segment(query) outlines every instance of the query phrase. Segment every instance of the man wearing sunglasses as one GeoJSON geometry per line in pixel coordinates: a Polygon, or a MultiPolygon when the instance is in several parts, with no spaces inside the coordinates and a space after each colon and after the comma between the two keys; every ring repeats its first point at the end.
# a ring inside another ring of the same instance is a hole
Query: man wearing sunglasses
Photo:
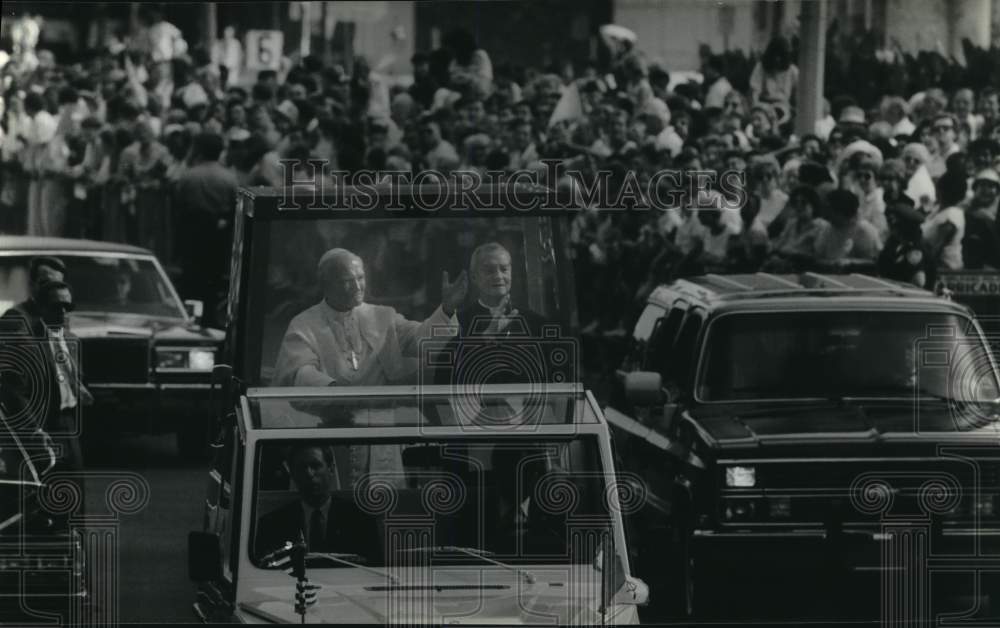
{"type": "MultiPolygon", "coordinates": [[[[66,314],[73,309],[73,299],[69,286],[59,279],[45,277],[34,287],[32,299],[4,314],[0,350],[0,364],[5,365],[0,375],[0,401],[9,420],[18,430],[47,432],[61,448],[59,463],[63,469],[76,471],[83,468],[79,419],[81,408],[93,402],[92,397],[82,382],[76,345],[66,327],[66,314]]],[[[80,481],[78,488],[82,497],[83,486],[80,481]]]]}
{"type": "Polygon", "coordinates": [[[930,174],[939,176],[946,171],[946,161],[949,156],[962,150],[957,141],[958,135],[958,126],[954,117],[949,114],[939,114],[934,119],[932,126],[933,136],[937,140],[938,149],[929,166],[930,174]]]}

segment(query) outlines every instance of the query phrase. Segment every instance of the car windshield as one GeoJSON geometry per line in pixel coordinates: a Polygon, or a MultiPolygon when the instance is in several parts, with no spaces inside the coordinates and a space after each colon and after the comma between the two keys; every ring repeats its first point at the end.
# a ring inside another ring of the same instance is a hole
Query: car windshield
{"type": "Polygon", "coordinates": [[[591,435],[561,438],[538,435],[531,439],[422,438],[383,440],[266,440],[258,443],[254,473],[254,525],[251,531],[251,555],[257,567],[272,568],[270,555],[288,542],[305,541],[313,567],[340,568],[361,565],[369,568],[451,564],[487,564],[475,553],[506,564],[583,564],[594,560],[595,540],[609,533],[611,509],[596,438],[591,435]],[[322,554],[332,554],[342,560],[324,560],[322,554]]]}
{"type": "Polygon", "coordinates": [[[323,397],[252,397],[249,401],[254,429],[335,429],[360,428],[462,426],[468,429],[500,430],[541,425],[573,425],[596,424],[596,418],[588,408],[583,393],[578,391],[569,392],[532,390],[522,393],[503,392],[478,388],[464,395],[446,386],[447,394],[424,387],[419,395],[386,396],[382,395],[323,397]]]}
{"type": "Polygon", "coordinates": [[[996,371],[989,352],[972,321],[959,315],[889,311],[825,311],[774,313],[740,313],[721,316],[710,325],[696,393],[701,401],[725,401],[771,399],[866,397],[912,398],[916,396],[942,398],[964,402],[989,401],[999,397],[996,371]]]}
{"type": "MultiPolygon", "coordinates": [[[[485,281],[504,282],[510,311],[551,330],[552,341],[539,349],[544,353],[567,334],[561,333],[568,320],[564,280],[557,265],[559,237],[550,217],[524,216],[505,217],[481,214],[475,217],[385,218],[366,220],[340,218],[260,222],[254,239],[253,268],[247,294],[239,297],[249,305],[243,322],[249,331],[245,337],[249,379],[262,385],[292,385],[296,378],[278,362],[284,348],[292,351],[283,365],[296,364],[295,342],[320,353],[321,369],[345,385],[408,384],[418,383],[419,346],[403,335],[409,321],[427,321],[442,303],[443,272],[453,281],[470,268],[473,251],[484,245],[494,246],[482,260],[503,261],[505,277],[491,277],[485,281]],[[329,323],[333,310],[322,307],[328,296],[318,275],[318,263],[325,253],[336,248],[346,249],[360,258],[364,284],[357,290],[359,302],[391,309],[402,318],[392,318],[395,333],[387,334],[382,319],[361,320],[357,334],[330,337],[316,330],[338,327],[329,323]],[[365,367],[364,352],[383,346],[382,356],[394,356],[376,375],[365,367]],[[290,322],[301,314],[308,338],[288,336],[290,322]],[[324,356],[337,352],[350,356],[355,351],[360,359],[331,366],[324,356]]],[[[484,297],[470,274],[465,311],[475,311],[484,297]]]]}
{"type": "MultiPolygon", "coordinates": [[[[61,253],[57,255],[66,265],[65,280],[72,290],[76,314],[127,314],[184,319],[185,313],[167,279],[150,258],[115,254],[98,254],[61,253]]],[[[0,256],[0,311],[28,298],[29,288],[28,270],[33,255],[0,256]]]]}

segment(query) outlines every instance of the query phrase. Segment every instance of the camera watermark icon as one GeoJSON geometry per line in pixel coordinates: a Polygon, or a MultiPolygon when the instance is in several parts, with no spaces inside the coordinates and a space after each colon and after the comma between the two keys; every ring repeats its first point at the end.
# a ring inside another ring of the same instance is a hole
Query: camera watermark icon
{"type": "Polygon", "coordinates": [[[915,341],[912,353],[912,370],[908,384],[912,386],[914,402],[914,433],[939,433],[943,431],[974,432],[1000,439],[1000,373],[995,355],[995,347],[1000,347],[1000,334],[984,332],[981,336],[972,320],[959,323],[928,326],[925,335],[915,341]]]}
{"type": "Polygon", "coordinates": [[[574,423],[576,407],[566,407],[572,386],[579,381],[580,368],[578,340],[562,335],[559,325],[544,325],[538,333],[531,335],[525,322],[516,316],[508,320],[499,330],[495,319],[477,316],[459,336],[451,325],[433,329],[432,337],[419,341],[418,390],[420,406],[438,417],[441,424],[458,426],[464,430],[479,431],[501,431],[535,429],[542,425],[574,423]]]}

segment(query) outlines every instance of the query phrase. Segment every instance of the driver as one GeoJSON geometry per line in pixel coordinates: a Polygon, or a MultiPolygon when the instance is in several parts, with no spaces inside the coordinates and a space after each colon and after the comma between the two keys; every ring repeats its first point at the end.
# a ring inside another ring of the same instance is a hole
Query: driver
{"type": "Polygon", "coordinates": [[[298,493],[298,499],[264,515],[258,523],[254,546],[256,556],[260,557],[283,546],[285,542],[296,542],[301,534],[310,552],[346,552],[371,558],[377,555],[378,546],[376,528],[352,501],[333,496],[333,489],[336,484],[336,465],[333,447],[307,443],[294,446],[287,457],[287,464],[298,493]]]}
{"type": "Polygon", "coordinates": [[[550,474],[546,460],[548,455],[544,449],[526,449],[497,446],[492,455],[493,480],[494,494],[489,506],[492,536],[488,541],[489,549],[501,555],[513,556],[538,555],[563,555],[566,551],[566,517],[568,513],[559,505],[550,504],[539,501],[539,492],[545,492],[548,482],[556,477],[550,474]]]}
{"type": "Polygon", "coordinates": [[[131,275],[127,269],[121,268],[116,274],[116,288],[114,305],[123,306],[128,305],[132,286],[131,275]]]}

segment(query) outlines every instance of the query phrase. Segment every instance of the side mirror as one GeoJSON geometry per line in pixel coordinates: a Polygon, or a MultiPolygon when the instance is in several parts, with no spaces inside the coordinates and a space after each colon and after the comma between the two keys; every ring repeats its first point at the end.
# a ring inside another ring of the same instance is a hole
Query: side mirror
{"type": "Polygon", "coordinates": [[[218,387],[223,390],[227,390],[230,386],[233,374],[233,366],[226,364],[217,364],[213,367],[211,379],[211,385],[214,387],[218,387]]]}
{"type": "Polygon", "coordinates": [[[637,406],[652,406],[665,402],[664,396],[662,378],[659,373],[646,371],[639,371],[626,374],[624,380],[625,398],[631,403],[637,406]]]}
{"type": "Polygon", "coordinates": [[[630,605],[646,605],[649,600],[649,588],[641,579],[631,576],[626,576],[625,582],[615,595],[613,599],[613,604],[630,605]]]}
{"type": "Polygon", "coordinates": [[[222,575],[222,560],[219,535],[213,533],[203,532],[190,532],[188,539],[188,573],[191,580],[197,582],[208,582],[220,579],[222,575]]]}
{"type": "Polygon", "coordinates": [[[200,300],[185,300],[184,304],[187,314],[197,322],[201,322],[204,312],[204,303],[200,300]]]}

